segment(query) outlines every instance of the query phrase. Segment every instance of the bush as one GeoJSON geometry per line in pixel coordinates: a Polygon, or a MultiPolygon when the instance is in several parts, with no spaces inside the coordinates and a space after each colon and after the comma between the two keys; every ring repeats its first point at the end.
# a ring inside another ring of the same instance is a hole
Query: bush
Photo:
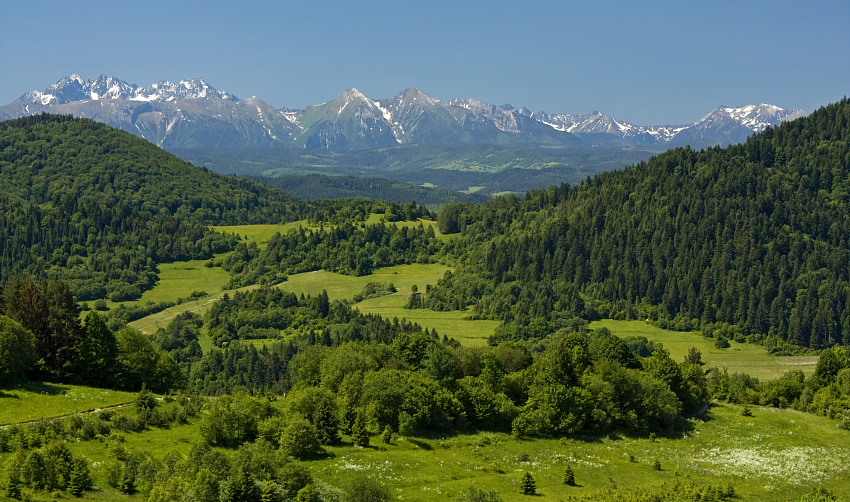
{"type": "Polygon", "coordinates": [[[281,433],[279,442],[280,448],[287,456],[299,459],[303,459],[320,452],[320,445],[317,434],[316,428],[307,420],[299,416],[295,416],[286,424],[281,433]]]}

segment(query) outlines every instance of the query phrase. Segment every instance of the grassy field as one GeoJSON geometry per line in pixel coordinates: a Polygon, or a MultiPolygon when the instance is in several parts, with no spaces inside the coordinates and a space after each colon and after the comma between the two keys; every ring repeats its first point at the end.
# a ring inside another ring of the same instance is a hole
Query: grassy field
{"type": "MultiPolygon", "coordinates": [[[[606,437],[585,440],[571,439],[518,440],[507,434],[487,432],[428,438],[396,438],[389,446],[373,435],[371,448],[353,448],[345,437],[342,445],[328,448],[324,459],[300,462],[323,484],[340,489],[354,477],[368,476],[388,486],[400,501],[454,500],[465,487],[473,486],[498,492],[506,501],[530,500],[519,493],[520,480],[527,471],[535,477],[539,500],[565,500],[572,496],[592,497],[616,489],[654,488],[684,480],[735,488],[739,501],[795,501],[819,485],[840,496],[845,495],[850,467],[850,432],[839,429],[833,420],[789,410],[753,407],[753,417],[743,417],[739,405],[714,405],[706,421],[693,421],[687,430],[673,437],[648,438],[606,437]],[[563,472],[568,465],[574,469],[577,487],[563,485],[563,472]],[[662,470],[653,468],[657,460],[662,470]]],[[[196,418],[191,424],[124,434],[124,446],[132,451],[145,451],[161,459],[171,452],[187,456],[192,444],[201,440],[196,418]]],[[[106,445],[98,440],[69,444],[70,449],[92,461],[96,484],[103,486],[103,463],[107,458],[106,445]]],[[[108,490],[86,494],[86,498],[109,500],[124,498],[108,490]]],[[[222,450],[231,456],[236,450],[222,450]]],[[[0,455],[2,462],[9,453],[0,455]]]]}
{"type": "Polygon", "coordinates": [[[256,242],[259,248],[263,248],[267,245],[272,236],[277,233],[287,233],[300,227],[309,228],[317,228],[317,225],[312,225],[306,220],[299,221],[282,224],[265,224],[249,225],[227,226],[215,226],[211,228],[219,232],[224,233],[235,234],[241,237],[245,242],[256,242]]]}
{"type": "Polygon", "coordinates": [[[0,426],[61,416],[134,402],[136,393],[118,391],[70,385],[43,383],[29,383],[21,387],[0,391],[0,426]]]}
{"type": "Polygon", "coordinates": [[[373,449],[361,449],[348,447],[332,448],[334,459],[309,464],[315,477],[337,486],[351,477],[367,472],[395,490],[400,500],[452,500],[467,486],[496,490],[507,501],[530,500],[519,493],[520,481],[526,471],[534,475],[541,500],[563,500],[572,495],[590,497],[613,489],[648,488],[685,479],[725,486],[732,483],[741,500],[791,501],[810,491],[813,486],[822,485],[837,494],[845,493],[850,459],[850,433],[837,428],[834,421],[793,411],[756,408],[752,418],[741,417],[741,407],[731,406],[714,406],[707,421],[694,423],[686,437],[651,439],[614,437],[595,440],[518,440],[504,434],[485,433],[432,440],[399,440],[389,447],[373,437],[373,449]],[[563,474],[568,464],[573,468],[579,488],[563,485],[563,474]],[[661,463],[662,471],[653,470],[655,459],[661,463]],[[635,462],[629,461],[629,453],[635,457],[635,462]]]}
{"type": "Polygon", "coordinates": [[[226,294],[232,294],[238,291],[245,291],[257,288],[259,286],[248,286],[234,290],[219,290],[205,297],[173,306],[160,312],[156,313],[128,323],[128,325],[145,333],[152,334],[160,327],[164,328],[178,315],[190,311],[202,316],[205,312],[211,308],[213,304],[226,294]]]}
{"type": "Polygon", "coordinates": [[[483,346],[500,322],[496,321],[478,321],[466,320],[467,312],[440,312],[424,309],[409,310],[403,308],[414,284],[421,291],[425,291],[427,285],[436,283],[450,267],[439,264],[413,264],[383,268],[368,276],[357,277],[322,271],[292,275],[280,288],[289,291],[315,295],[326,289],[331,299],[350,299],[364,288],[370,282],[392,282],[398,290],[395,294],[365,300],[354,305],[363,313],[377,314],[389,319],[396,317],[418,323],[424,328],[436,329],[439,334],[455,338],[466,346],[483,346]]]}
{"type": "Polygon", "coordinates": [[[692,346],[701,351],[703,359],[709,366],[725,367],[731,372],[747,373],[761,379],[776,378],[791,370],[801,370],[808,375],[813,372],[818,360],[817,356],[772,356],[761,346],[730,341],[731,347],[724,349],[715,348],[712,339],[705,338],[698,332],[679,332],[662,329],[641,321],[600,320],[589,324],[592,329],[606,327],[619,337],[644,336],[652,341],[661,342],[675,360],[681,361],[692,346]]]}
{"type": "Polygon", "coordinates": [[[440,312],[426,309],[417,309],[413,310],[404,308],[407,293],[401,290],[395,294],[366,300],[355,305],[363,313],[378,314],[388,319],[397,318],[417,323],[424,328],[436,329],[439,335],[444,335],[454,338],[466,346],[473,347],[479,347],[486,346],[488,337],[493,334],[496,327],[500,325],[502,321],[476,320],[467,320],[468,313],[461,311],[440,312]]]}

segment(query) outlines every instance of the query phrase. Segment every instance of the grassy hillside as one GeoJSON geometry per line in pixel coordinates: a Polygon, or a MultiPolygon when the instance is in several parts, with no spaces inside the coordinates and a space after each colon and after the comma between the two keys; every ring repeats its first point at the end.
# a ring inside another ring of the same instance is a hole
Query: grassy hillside
{"type": "Polygon", "coordinates": [[[0,427],[7,425],[59,417],[132,403],[136,397],[135,393],[72,385],[64,385],[45,383],[29,383],[24,385],[0,391],[0,427]]]}
{"type": "MultiPolygon", "coordinates": [[[[497,433],[462,434],[421,438],[397,437],[389,445],[372,436],[372,446],[364,448],[353,447],[347,435],[340,446],[325,447],[326,455],[294,463],[307,469],[326,491],[343,490],[349,482],[364,475],[388,487],[397,500],[423,501],[456,499],[463,490],[471,486],[497,492],[505,502],[529,500],[519,492],[521,478],[527,471],[535,478],[539,500],[598,500],[616,495],[619,501],[629,493],[649,490],[668,493],[666,500],[684,500],[687,485],[733,486],[738,500],[798,501],[815,487],[826,488],[843,500],[850,461],[850,434],[827,419],[786,410],[755,408],[751,417],[741,416],[742,408],[734,405],[715,405],[705,421],[692,421],[688,429],[669,437],[650,438],[611,436],[590,441],[575,439],[518,440],[509,435],[497,433]],[[573,469],[577,486],[564,486],[563,477],[567,465],[573,469]]],[[[199,418],[192,418],[187,425],[175,424],[166,428],[149,427],[142,432],[122,432],[108,437],[119,440],[70,442],[71,451],[90,460],[97,490],[86,494],[88,500],[143,500],[143,494],[127,497],[107,485],[107,474],[118,444],[127,452],[148,452],[155,460],[185,461],[201,438],[199,418]]],[[[234,462],[248,450],[216,448],[225,457],[234,462]]],[[[62,395],[42,399],[48,408],[51,400],[62,400],[62,395]]],[[[50,494],[40,494],[32,500],[52,500],[50,494]]],[[[5,461],[12,453],[0,453],[0,461],[5,461]]],[[[134,409],[120,412],[136,417],[134,409]]],[[[283,408],[285,399],[274,404],[283,408]]]]}
{"type": "Polygon", "coordinates": [[[683,361],[690,347],[695,347],[702,353],[702,357],[707,366],[715,366],[719,368],[726,368],[731,372],[745,373],[760,379],[768,379],[777,378],[789,371],[800,370],[810,376],[814,371],[818,360],[818,356],[771,356],[763,346],[730,341],[730,348],[723,349],[715,347],[714,340],[705,338],[698,332],[681,332],[662,329],[641,321],[600,320],[592,323],[588,326],[592,329],[604,327],[610,329],[612,333],[622,338],[633,337],[647,337],[651,342],[661,342],[675,360],[683,361]]]}

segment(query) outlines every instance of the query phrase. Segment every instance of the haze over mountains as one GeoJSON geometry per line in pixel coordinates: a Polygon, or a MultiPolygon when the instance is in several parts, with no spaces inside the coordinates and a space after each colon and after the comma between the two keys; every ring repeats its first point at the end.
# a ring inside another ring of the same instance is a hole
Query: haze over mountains
{"type": "Polygon", "coordinates": [[[93,119],[138,135],[166,149],[219,148],[249,149],[279,147],[318,150],[361,150],[406,145],[496,145],[514,148],[547,146],[570,147],[647,148],[657,150],[685,144],[697,147],[741,142],[750,134],[806,114],[803,110],[785,109],[766,104],[718,108],[692,123],[679,125],[645,126],[623,122],[598,111],[588,114],[551,114],[508,105],[494,105],[473,99],[439,100],[415,88],[409,88],[390,98],[372,99],[353,87],[330,101],[300,110],[277,109],[256,97],[241,99],[227,92],[219,91],[200,78],[173,83],[165,81],[147,86],[139,86],[105,75],[89,81],[77,75],[69,75],[43,90],[27,92],[14,102],[0,108],[0,120],[47,112],[69,114],[93,119]]]}

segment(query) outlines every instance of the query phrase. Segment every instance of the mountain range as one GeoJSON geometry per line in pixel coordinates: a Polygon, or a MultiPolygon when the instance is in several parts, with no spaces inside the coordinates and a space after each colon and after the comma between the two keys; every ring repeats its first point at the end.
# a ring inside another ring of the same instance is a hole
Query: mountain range
{"type": "Polygon", "coordinates": [[[173,83],[165,81],[142,87],[105,74],[92,81],[76,75],[69,75],[43,90],[30,91],[8,105],[0,106],[0,120],[48,112],[91,118],[142,137],[167,150],[203,148],[247,149],[278,147],[314,150],[362,150],[407,145],[492,145],[515,148],[533,146],[637,148],[659,151],[674,146],[689,144],[695,147],[742,142],[747,136],[786,121],[806,115],[805,111],[765,104],[736,107],[721,106],[700,119],[684,125],[642,126],[622,121],[600,112],[585,114],[550,114],[507,105],[494,105],[473,99],[439,100],[415,88],[409,88],[390,98],[372,99],[353,87],[330,101],[300,110],[278,109],[255,97],[243,99],[216,89],[200,78],[173,83]]]}

